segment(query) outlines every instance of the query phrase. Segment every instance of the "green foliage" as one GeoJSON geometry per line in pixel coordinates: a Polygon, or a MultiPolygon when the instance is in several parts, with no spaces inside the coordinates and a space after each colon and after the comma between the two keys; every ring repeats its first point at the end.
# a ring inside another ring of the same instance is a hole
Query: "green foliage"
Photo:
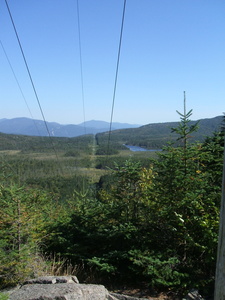
{"type": "MultiPolygon", "coordinates": [[[[183,272],[193,275],[187,277],[183,285],[194,284],[198,286],[204,287],[207,273],[207,284],[209,287],[209,282],[213,283],[215,271],[215,263],[219,218],[219,210],[221,195],[223,135],[219,134],[215,134],[213,138],[207,138],[203,144],[198,144],[188,145],[187,140],[191,131],[196,129],[195,127],[187,128],[187,114],[185,118],[181,120],[181,124],[176,132],[180,134],[179,138],[186,139],[181,147],[174,148],[170,145],[164,148],[155,164],[157,172],[156,181],[157,191],[160,202],[157,206],[157,213],[159,220],[161,229],[160,239],[159,243],[165,248],[169,243],[168,254],[176,255],[179,260],[179,272],[183,272]],[[209,166],[213,164],[213,168],[209,166]]],[[[188,114],[190,117],[191,111],[188,114]]]]}
{"type": "Polygon", "coordinates": [[[87,178],[89,177],[83,176],[74,175],[74,176],[67,177],[61,176],[54,176],[46,178],[31,178],[26,181],[26,183],[30,186],[41,188],[51,193],[56,196],[58,200],[62,202],[72,198],[74,191],[83,191],[81,190],[85,187],[89,187],[89,194],[87,195],[90,195],[93,189],[92,188],[89,181],[91,181],[87,178]]]}
{"type": "Polygon", "coordinates": [[[67,152],[63,155],[66,157],[79,157],[80,155],[81,154],[77,151],[75,151],[71,150],[67,152]]]}
{"type": "Polygon", "coordinates": [[[153,252],[152,254],[147,251],[143,252],[139,250],[132,250],[128,253],[130,254],[130,259],[133,263],[132,268],[135,273],[142,275],[150,281],[152,286],[160,286],[164,287],[178,286],[182,284],[182,279],[189,276],[187,274],[180,273],[176,269],[180,262],[176,257],[171,257],[165,260],[163,258],[160,254],[157,257],[153,252]]]}
{"type": "Polygon", "coordinates": [[[90,259],[88,259],[88,261],[91,266],[95,266],[95,267],[99,272],[104,273],[104,272],[109,273],[114,273],[116,270],[115,266],[111,265],[103,260],[105,259],[103,258],[93,257],[90,259]]]}
{"type": "Polygon", "coordinates": [[[119,213],[118,217],[122,220],[126,222],[133,221],[131,222],[138,221],[142,216],[142,209],[146,206],[144,205],[145,199],[145,183],[151,184],[153,176],[151,168],[147,169],[141,167],[140,163],[129,160],[125,162],[124,166],[115,165],[116,167],[114,173],[115,178],[114,184],[111,188],[111,192],[113,199],[113,205],[118,207],[117,213],[119,213]]]}
{"type": "MultiPolygon", "coordinates": [[[[179,122],[170,122],[166,123],[155,123],[142,126],[138,128],[134,128],[112,131],[111,136],[112,143],[125,144],[132,145],[141,146],[145,147],[149,149],[162,149],[168,142],[172,142],[176,143],[176,133],[174,132],[171,133],[171,128],[175,128],[179,126],[179,122]]],[[[198,141],[203,143],[205,136],[210,136],[216,131],[220,131],[220,128],[223,117],[219,116],[211,119],[204,119],[200,120],[199,125],[199,129],[191,134],[193,143],[194,142],[198,141]]],[[[107,141],[108,135],[107,133],[101,133],[97,135],[100,144],[107,141]]],[[[190,121],[188,126],[195,126],[196,121],[190,121]]]]}
{"type": "Polygon", "coordinates": [[[96,155],[114,155],[118,154],[120,150],[122,150],[126,149],[126,147],[120,143],[116,142],[117,141],[111,140],[109,142],[108,137],[109,139],[108,133],[104,134],[97,134],[96,137],[96,143],[98,146],[96,153],[96,155]]]}
{"type": "Polygon", "coordinates": [[[48,197],[46,193],[34,189],[30,190],[23,187],[13,186],[0,186],[0,194],[1,200],[0,207],[1,211],[0,220],[0,272],[1,276],[0,281],[1,286],[13,285],[19,282],[23,282],[27,277],[31,277],[38,272],[37,266],[39,247],[46,237],[47,233],[47,227],[53,222],[60,212],[59,207],[57,203],[53,203],[48,197]]]}
{"type": "Polygon", "coordinates": [[[140,155],[136,154],[134,155],[112,156],[106,157],[98,157],[96,160],[96,168],[99,169],[110,169],[112,170],[116,168],[116,166],[123,166],[127,160],[133,160],[131,161],[135,163],[139,163],[144,167],[148,167],[150,162],[150,158],[154,157],[153,156],[152,153],[148,152],[144,152],[140,155]]]}
{"type": "Polygon", "coordinates": [[[99,169],[111,169],[115,168],[115,164],[121,165],[125,164],[123,163],[129,158],[127,157],[116,156],[108,157],[102,156],[104,157],[98,157],[96,160],[96,168],[99,169]]]}
{"type": "Polygon", "coordinates": [[[95,280],[100,281],[116,279],[121,282],[125,280],[132,281],[136,278],[148,282],[153,287],[165,287],[178,290],[187,289],[194,286],[205,289],[209,287],[214,277],[219,215],[219,205],[221,196],[222,158],[223,138],[222,134],[216,134],[211,138],[207,138],[203,144],[187,144],[184,153],[184,147],[174,147],[169,145],[158,153],[158,159],[152,162],[150,166],[144,167],[139,163],[131,159],[115,164],[110,174],[101,178],[99,185],[98,198],[92,198],[86,193],[73,195],[75,198],[69,201],[71,215],[62,225],[56,224],[52,230],[58,233],[49,242],[48,251],[56,250],[76,264],[81,264],[98,274],[95,280]]]}
{"type": "Polygon", "coordinates": [[[89,145],[92,145],[93,140],[93,136],[89,135],[81,136],[73,138],[57,137],[45,137],[29,136],[5,134],[0,133],[0,150],[18,150],[22,151],[26,153],[31,151],[36,152],[52,152],[53,146],[57,151],[66,151],[75,150],[86,153],[89,153],[90,149],[89,145]]]}
{"type": "Polygon", "coordinates": [[[113,148],[110,147],[109,150],[107,146],[101,146],[101,148],[100,146],[96,152],[96,155],[114,155],[119,153],[119,151],[117,149],[113,148]]]}
{"type": "MultiPolygon", "coordinates": [[[[151,153],[135,154],[123,149],[122,140],[123,131],[117,131],[117,136],[112,134],[112,150],[120,151],[120,155],[105,156],[103,151],[97,158],[94,156],[96,148],[100,151],[104,150],[107,143],[107,134],[100,134],[96,136],[97,147],[92,135],[78,139],[53,140],[60,150],[58,162],[53,153],[46,149],[40,140],[32,141],[28,148],[36,152],[26,150],[21,146],[22,152],[16,151],[2,153],[0,199],[1,197],[0,236],[0,276],[2,286],[22,281],[26,277],[35,276],[39,260],[39,250],[43,251],[53,257],[59,257],[84,271],[79,276],[80,280],[105,283],[110,282],[128,283],[145,282],[152,288],[184,291],[191,288],[208,289],[214,280],[222,175],[224,136],[222,132],[217,132],[200,143],[192,143],[191,137],[196,134],[197,124],[189,120],[192,114],[192,110],[187,113],[185,109],[177,128],[173,126],[172,141],[153,157],[151,153]],[[99,182],[96,182],[97,194],[91,177],[92,171],[99,182]],[[59,161],[65,174],[59,171],[59,161]]],[[[149,126],[145,127],[138,141],[133,133],[129,137],[133,144],[152,145],[154,139],[155,148],[158,144],[156,137],[149,137],[149,126]]],[[[165,141],[162,134],[160,140],[162,145],[165,141]]],[[[11,136],[11,147],[16,136],[11,136]]],[[[29,138],[21,138],[29,144],[29,138]]],[[[152,125],[152,130],[158,130],[152,125]]]]}
{"type": "Polygon", "coordinates": [[[199,121],[194,124],[190,125],[191,121],[189,118],[190,118],[192,114],[192,110],[186,112],[186,96],[184,91],[184,112],[183,114],[178,111],[177,112],[180,116],[180,121],[179,125],[175,128],[172,128],[171,130],[179,135],[179,136],[177,139],[178,141],[181,140],[183,141],[183,145],[184,149],[186,149],[188,140],[189,139],[191,138],[191,134],[197,131],[199,127],[198,125],[199,121]]]}
{"type": "Polygon", "coordinates": [[[9,299],[9,295],[6,293],[0,293],[0,300],[8,300],[9,299]]]}

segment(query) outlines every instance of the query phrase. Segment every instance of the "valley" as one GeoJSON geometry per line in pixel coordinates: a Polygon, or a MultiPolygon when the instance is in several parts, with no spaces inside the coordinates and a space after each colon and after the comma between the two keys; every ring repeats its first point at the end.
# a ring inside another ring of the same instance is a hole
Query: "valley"
{"type": "Polygon", "coordinates": [[[77,276],[81,282],[100,283],[114,290],[122,285],[129,286],[133,289],[144,289],[148,295],[170,295],[171,291],[181,298],[187,290],[197,284],[203,295],[212,293],[215,268],[223,160],[224,135],[216,128],[221,128],[221,117],[207,122],[202,128],[193,127],[195,132],[189,133],[193,129],[182,122],[177,124],[178,131],[168,136],[168,124],[112,131],[110,141],[107,133],[90,134],[72,138],[60,137],[41,137],[0,133],[0,161],[1,165],[0,180],[1,209],[0,222],[0,286],[4,287],[14,285],[28,277],[38,274],[64,274],[71,273],[77,276]],[[149,148],[162,149],[162,151],[130,151],[125,144],[149,148]],[[179,139],[179,132],[183,132],[182,139],[179,139]],[[8,277],[9,270],[12,276],[8,277]]]}

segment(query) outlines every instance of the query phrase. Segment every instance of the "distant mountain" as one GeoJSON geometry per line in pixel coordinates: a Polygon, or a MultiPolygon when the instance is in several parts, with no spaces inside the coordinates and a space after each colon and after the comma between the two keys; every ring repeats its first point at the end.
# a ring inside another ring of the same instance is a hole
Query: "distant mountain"
{"type": "MultiPolygon", "coordinates": [[[[86,134],[95,134],[107,131],[109,131],[110,125],[109,123],[102,121],[90,121],[76,125],[71,124],[67,125],[62,125],[58,123],[54,122],[45,122],[41,120],[35,120],[28,118],[19,118],[7,119],[3,118],[5,119],[0,119],[0,132],[8,134],[13,134],[35,136],[43,136],[66,137],[74,137],[86,134]]],[[[134,125],[121,123],[112,123],[112,130],[118,129],[131,128],[137,127],[141,125],[134,125]]]]}
{"type": "MultiPolygon", "coordinates": [[[[109,131],[110,123],[103,121],[93,120],[82,123],[78,125],[84,127],[89,128],[93,128],[102,130],[105,129],[104,131],[109,131]]],[[[112,130],[122,129],[131,128],[136,128],[142,126],[137,124],[133,124],[123,123],[113,122],[112,125],[112,130]]]]}
{"type": "MultiPolygon", "coordinates": [[[[142,126],[138,128],[134,128],[114,130],[111,135],[114,142],[121,144],[125,144],[138,146],[145,147],[149,149],[157,149],[161,148],[169,142],[175,142],[178,137],[176,133],[171,133],[171,128],[176,128],[179,124],[179,122],[168,122],[164,123],[153,123],[142,126]]],[[[199,120],[199,129],[190,136],[190,142],[193,142],[197,141],[202,142],[207,136],[211,136],[215,131],[220,131],[223,120],[223,116],[218,116],[214,118],[203,119],[199,120]]],[[[106,133],[99,133],[97,136],[99,143],[107,142],[108,136],[106,133]]],[[[198,121],[190,121],[190,125],[194,124],[198,121]]]]}

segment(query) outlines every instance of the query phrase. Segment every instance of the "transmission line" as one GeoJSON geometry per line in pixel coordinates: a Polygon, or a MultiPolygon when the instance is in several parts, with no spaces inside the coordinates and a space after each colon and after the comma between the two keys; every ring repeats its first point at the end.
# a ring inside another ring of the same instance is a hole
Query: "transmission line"
{"type": "MultiPolygon", "coordinates": [[[[44,114],[40,101],[38,96],[37,91],[35,87],[34,82],[32,78],[30,70],[25,56],[23,49],[18,33],[12,16],[7,0],[5,0],[5,3],[12,23],[17,40],[19,45],[24,62],[27,70],[32,87],[38,104],[43,120],[49,137],[51,138],[51,136],[46,120],[44,114]]],[[[57,160],[59,163],[59,159],[56,150],[52,141],[52,139],[51,139],[52,147],[54,151],[57,160]]]]}
{"type": "Polygon", "coordinates": [[[39,129],[38,128],[31,111],[22,89],[17,77],[14,70],[12,65],[8,56],[1,40],[0,39],[0,43],[6,58],[12,72],[15,80],[20,91],[24,101],[26,105],[32,119],[39,135],[40,135],[39,129]]]}
{"type": "Polygon", "coordinates": [[[29,77],[35,95],[39,108],[41,112],[42,117],[44,121],[45,125],[47,131],[49,136],[51,136],[50,133],[42,108],[40,102],[33,80],[31,74],[26,58],[20,40],[15,24],[10,10],[7,0],[5,0],[5,1],[10,18],[14,29],[21,52],[29,77]]]}
{"type": "Polygon", "coordinates": [[[82,54],[81,37],[80,19],[79,1],[80,0],[77,0],[77,7],[76,5],[77,11],[77,16],[78,32],[79,50],[80,68],[81,81],[82,97],[83,111],[84,129],[85,135],[86,133],[86,127],[85,110],[85,105],[84,88],[83,71],[83,65],[82,54]]]}
{"type": "Polygon", "coordinates": [[[110,124],[109,131],[108,139],[107,154],[109,154],[109,147],[111,135],[112,127],[113,116],[114,110],[115,99],[117,86],[118,73],[119,69],[120,57],[121,49],[123,34],[124,23],[126,7],[126,0],[124,0],[123,10],[121,26],[120,35],[119,45],[117,59],[116,69],[114,85],[113,96],[111,112],[110,124]]]}

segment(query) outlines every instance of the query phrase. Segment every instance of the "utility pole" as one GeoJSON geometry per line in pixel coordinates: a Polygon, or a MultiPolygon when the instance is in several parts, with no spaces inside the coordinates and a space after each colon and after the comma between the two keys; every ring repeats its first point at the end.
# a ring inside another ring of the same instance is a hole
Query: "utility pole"
{"type": "MultiPolygon", "coordinates": [[[[215,281],[215,285],[214,300],[224,300],[225,298],[225,143],[224,144],[224,154],[223,169],[222,190],[221,208],[220,213],[219,237],[218,243],[217,258],[216,272],[215,281]]],[[[225,142],[225,138],[224,141],[225,142]]]]}

